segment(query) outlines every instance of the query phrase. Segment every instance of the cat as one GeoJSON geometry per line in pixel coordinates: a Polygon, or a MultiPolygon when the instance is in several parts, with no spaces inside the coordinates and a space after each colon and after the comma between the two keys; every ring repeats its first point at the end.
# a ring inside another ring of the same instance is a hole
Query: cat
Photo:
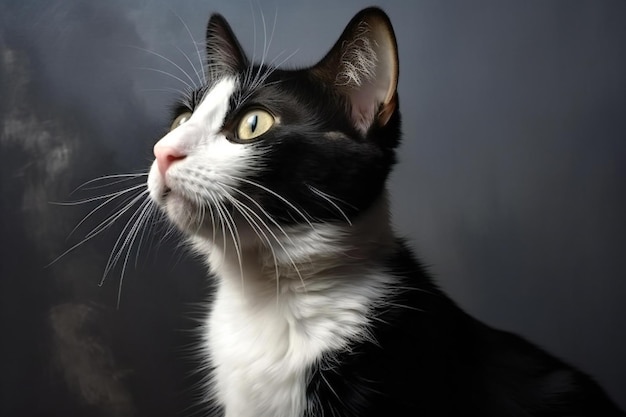
{"type": "Polygon", "coordinates": [[[176,107],[169,132],[153,146],[155,158],[148,177],[149,196],[172,224],[182,231],[191,247],[205,259],[216,288],[203,329],[203,350],[208,374],[205,390],[215,414],[226,417],[419,416],[620,416],[625,415],[591,378],[514,334],[491,328],[465,313],[439,289],[402,239],[395,236],[391,226],[386,181],[395,162],[401,134],[397,86],[399,74],[398,54],[394,32],[388,16],[378,8],[366,8],[355,15],[330,51],[315,66],[288,70],[250,61],[223,16],[211,15],[206,32],[206,82],[176,107]]]}

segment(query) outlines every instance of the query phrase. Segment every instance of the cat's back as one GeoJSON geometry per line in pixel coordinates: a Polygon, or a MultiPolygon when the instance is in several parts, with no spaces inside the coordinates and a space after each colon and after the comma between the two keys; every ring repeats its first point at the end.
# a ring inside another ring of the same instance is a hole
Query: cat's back
{"type": "Polygon", "coordinates": [[[335,367],[331,370],[317,369],[309,386],[309,396],[314,403],[324,404],[324,415],[349,416],[495,416],[620,416],[624,415],[590,377],[545,352],[519,336],[489,327],[464,312],[432,283],[409,251],[400,243],[398,252],[389,261],[390,270],[400,278],[400,289],[385,305],[380,306],[371,330],[376,342],[366,342],[334,357],[335,367]]]}

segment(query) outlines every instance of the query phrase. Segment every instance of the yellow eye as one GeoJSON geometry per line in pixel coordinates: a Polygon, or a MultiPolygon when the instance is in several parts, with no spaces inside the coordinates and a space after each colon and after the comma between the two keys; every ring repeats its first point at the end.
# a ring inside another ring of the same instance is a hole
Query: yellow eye
{"type": "Polygon", "coordinates": [[[189,120],[192,114],[191,112],[185,112],[176,117],[176,118],[173,122],[170,127],[170,131],[174,130],[175,129],[189,120]]]}
{"type": "Polygon", "coordinates": [[[270,130],[270,128],[274,125],[275,121],[274,117],[271,114],[264,110],[256,109],[245,114],[239,123],[237,130],[237,137],[241,140],[250,140],[258,137],[270,130]]]}

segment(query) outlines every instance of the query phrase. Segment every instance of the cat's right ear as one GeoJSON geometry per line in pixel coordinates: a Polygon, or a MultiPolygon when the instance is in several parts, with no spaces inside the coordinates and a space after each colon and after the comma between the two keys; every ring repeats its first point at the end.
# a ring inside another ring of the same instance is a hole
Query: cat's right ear
{"type": "Polygon", "coordinates": [[[207,67],[207,75],[212,79],[227,75],[233,75],[244,69],[247,65],[247,59],[242,48],[226,20],[220,14],[213,14],[210,18],[207,26],[206,37],[207,67]]]}

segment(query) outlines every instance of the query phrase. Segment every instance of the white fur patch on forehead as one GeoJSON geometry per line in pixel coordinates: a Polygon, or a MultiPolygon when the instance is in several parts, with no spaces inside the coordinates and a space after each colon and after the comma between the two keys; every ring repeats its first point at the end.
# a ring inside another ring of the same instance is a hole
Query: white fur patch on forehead
{"type": "Polygon", "coordinates": [[[230,76],[222,79],[206,92],[204,96],[187,121],[179,127],[172,130],[160,140],[160,145],[176,149],[178,154],[188,155],[205,138],[216,134],[221,128],[229,109],[230,100],[237,86],[237,78],[230,76]]]}
{"type": "MultiPolygon", "coordinates": [[[[237,78],[228,76],[215,83],[214,86],[207,90],[204,95],[199,104],[194,111],[189,121],[196,119],[201,119],[205,124],[208,120],[218,122],[220,128],[229,109],[230,99],[234,92],[237,85],[237,78]]],[[[211,127],[216,127],[212,125],[211,127]]]]}

